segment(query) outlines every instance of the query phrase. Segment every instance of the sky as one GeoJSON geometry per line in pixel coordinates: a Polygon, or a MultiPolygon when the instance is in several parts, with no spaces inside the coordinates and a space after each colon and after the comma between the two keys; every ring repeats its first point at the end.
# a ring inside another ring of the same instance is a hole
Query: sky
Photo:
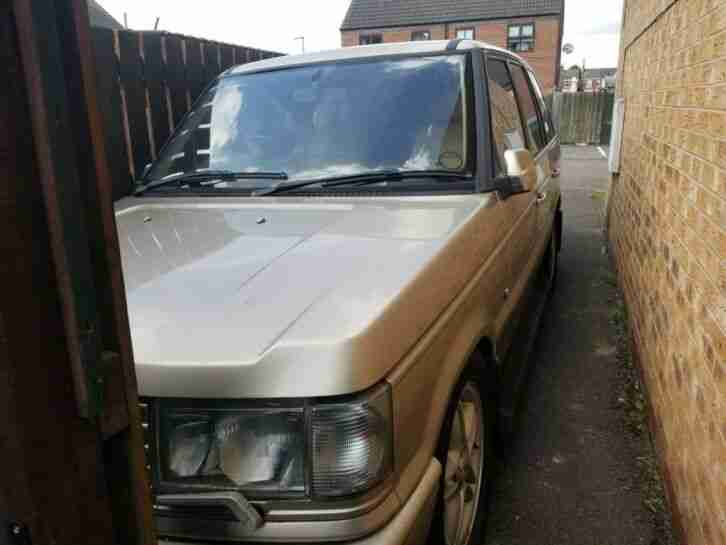
{"type": "MultiPolygon", "coordinates": [[[[351,0],[205,0],[201,1],[179,0],[98,0],[101,5],[122,23],[126,12],[129,27],[140,30],[153,28],[156,17],[160,17],[159,29],[214,40],[285,53],[299,53],[303,44],[294,38],[304,36],[306,51],[333,49],[340,46],[339,28],[351,0]]],[[[581,64],[584,57],[587,67],[595,68],[615,67],[617,63],[622,0],[566,0],[565,41],[574,45],[576,51],[564,61],[568,67],[573,64],[581,64]]]]}

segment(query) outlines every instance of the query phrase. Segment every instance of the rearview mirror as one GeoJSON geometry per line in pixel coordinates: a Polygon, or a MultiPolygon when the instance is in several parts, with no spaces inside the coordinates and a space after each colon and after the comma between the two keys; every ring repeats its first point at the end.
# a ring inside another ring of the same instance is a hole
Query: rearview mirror
{"type": "Polygon", "coordinates": [[[532,191],[536,188],[537,180],[536,165],[532,154],[529,150],[521,148],[522,149],[508,150],[504,152],[504,159],[506,167],[507,175],[512,181],[518,180],[521,187],[519,193],[532,191]]]}

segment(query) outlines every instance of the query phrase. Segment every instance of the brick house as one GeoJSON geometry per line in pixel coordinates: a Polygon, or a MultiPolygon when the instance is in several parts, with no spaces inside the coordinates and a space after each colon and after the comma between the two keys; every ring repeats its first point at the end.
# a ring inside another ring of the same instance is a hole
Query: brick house
{"type": "Polygon", "coordinates": [[[344,47],[349,46],[421,40],[440,40],[458,38],[479,40],[514,51],[525,58],[535,70],[542,85],[548,93],[555,88],[559,79],[564,13],[564,0],[352,0],[341,28],[341,40],[344,47]]]}
{"type": "Polygon", "coordinates": [[[650,398],[651,424],[676,526],[685,545],[726,544],[726,87],[726,2],[722,0],[625,0],[619,68],[616,95],[624,101],[624,124],[619,167],[610,187],[608,235],[628,307],[636,351],[650,398]]]}
{"type": "Polygon", "coordinates": [[[561,71],[560,80],[560,88],[563,92],[572,93],[578,92],[578,85],[582,78],[582,91],[589,93],[596,93],[606,91],[614,91],[616,82],[617,68],[605,68],[585,69],[583,74],[580,68],[572,68],[570,69],[561,71]]]}

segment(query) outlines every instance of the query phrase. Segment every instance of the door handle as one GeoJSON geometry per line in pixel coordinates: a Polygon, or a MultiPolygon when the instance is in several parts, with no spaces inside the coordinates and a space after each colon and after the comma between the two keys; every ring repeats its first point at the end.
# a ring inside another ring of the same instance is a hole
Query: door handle
{"type": "Polygon", "coordinates": [[[536,203],[543,203],[547,198],[547,192],[542,192],[538,191],[536,197],[536,203]]]}

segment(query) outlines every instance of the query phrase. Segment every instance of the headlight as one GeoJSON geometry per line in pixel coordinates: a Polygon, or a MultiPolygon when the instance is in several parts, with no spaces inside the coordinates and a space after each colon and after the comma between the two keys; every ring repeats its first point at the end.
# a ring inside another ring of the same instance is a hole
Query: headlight
{"type": "Polygon", "coordinates": [[[304,470],[305,466],[304,421],[304,410],[264,409],[244,409],[228,411],[204,411],[161,407],[161,483],[228,489],[241,489],[256,497],[284,493],[301,495],[305,493],[304,470]]]}
{"type": "Polygon", "coordinates": [[[187,408],[184,404],[162,401],[159,406],[159,488],[236,489],[253,498],[282,496],[291,497],[310,495],[318,497],[333,497],[357,494],[372,488],[389,474],[392,468],[391,390],[387,385],[375,389],[366,395],[345,403],[310,405],[306,408],[269,408],[209,409],[187,408]]]}

